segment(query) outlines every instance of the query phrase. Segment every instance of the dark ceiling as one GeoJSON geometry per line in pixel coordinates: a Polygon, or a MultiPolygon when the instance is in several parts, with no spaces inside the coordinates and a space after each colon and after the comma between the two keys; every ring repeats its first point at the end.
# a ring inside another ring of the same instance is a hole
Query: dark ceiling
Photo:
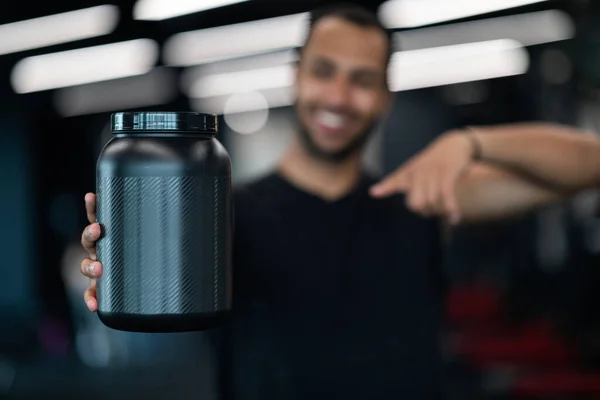
{"type": "MultiPolygon", "coordinates": [[[[33,55],[90,46],[143,37],[149,37],[161,43],[171,35],[178,32],[211,27],[307,11],[316,6],[330,2],[313,0],[292,1],[284,0],[275,1],[255,0],[158,22],[136,21],[132,20],[132,10],[136,0],[119,0],[113,1],[91,0],[54,0],[34,3],[35,7],[28,1],[15,1],[0,14],[0,24],[12,22],[104,4],[114,4],[120,6],[121,16],[117,29],[110,35],[94,38],[12,54],[0,55],[0,94],[7,94],[7,88],[10,92],[9,77],[12,66],[23,57],[33,55]]],[[[600,0],[553,0],[497,13],[494,15],[503,15],[552,8],[559,8],[580,16],[599,15],[600,0]]],[[[381,0],[354,1],[375,10],[383,1],[381,0]]]]}

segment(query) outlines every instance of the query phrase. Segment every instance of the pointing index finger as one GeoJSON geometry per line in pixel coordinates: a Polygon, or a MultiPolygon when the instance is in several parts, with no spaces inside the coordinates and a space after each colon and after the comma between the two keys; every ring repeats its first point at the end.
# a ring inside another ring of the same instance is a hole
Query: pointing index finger
{"type": "Polygon", "coordinates": [[[370,188],[370,192],[372,196],[379,197],[385,197],[397,193],[405,191],[408,189],[408,177],[405,171],[401,170],[393,173],[389,176],[370,188]]]}

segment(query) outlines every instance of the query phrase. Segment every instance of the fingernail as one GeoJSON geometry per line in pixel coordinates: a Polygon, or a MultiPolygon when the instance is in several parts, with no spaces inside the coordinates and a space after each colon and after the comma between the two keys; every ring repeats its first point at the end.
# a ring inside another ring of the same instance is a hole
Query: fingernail
{"type": "Polygon", "coordinates": [[[97,264],[98,263],[94,262],[88,265],[88,272],[93,275],[95,275],[95,268],[97,264]]]}
{"type": "Polygon", "coordinates": [[[93,235],[94,224],[91,224],[89,228],[88,229],[88,236],[91,238],[93,235]]]}
{"type": "Polygon", "coordinates": [[[87,307],[90,309],[92,309],[93,306],[93,302],[90,300],[89,299],[86,303],[87,307]]]}

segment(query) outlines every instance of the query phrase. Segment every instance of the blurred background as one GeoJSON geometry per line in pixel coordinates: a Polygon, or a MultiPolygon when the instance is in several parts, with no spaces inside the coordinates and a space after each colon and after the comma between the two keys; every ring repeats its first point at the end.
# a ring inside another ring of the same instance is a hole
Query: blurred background
{"type": "MultiPolygon", "coordinates": [[[[130,110],[171,110],[219,113],[221,128],[219,139],[231,154],[235,184],[260,176],[275,164],[294,133],[291,66],[305,33],[307,12],[324,1],[154,0],[56,0],[34,4],[14,2],[0,13],[0,255],[0,398],[132,398],[216,399],[216,372],[211,338],[204,334],[147,335],[110,331],[85,309],[82,294],[88,283],[79,273],[81,231],[86,224],[83,195],[95,189],[95,160],[110,136],[108,125],[110,112],[130,110]]],[[[390,84],[395,94],[394,108],[373,138],[365,157],[367,166],[382,173],[391,171],[445,130],[469,124],[495,124],[533,120],[556,121],[600,132],[600,0],[390,0],[358,2],[378,12],[386,27],[394,31],[395,51],[390,68],[390,84]]],[[[591,191],[558,205],[507,222],[460,230],[448,236],[446,270],[450,283],[445,340],[448,399],[555,399],[600,398],[600,316],[594,304],[600,304],[600,224],[597,192],[591,191]]]]}

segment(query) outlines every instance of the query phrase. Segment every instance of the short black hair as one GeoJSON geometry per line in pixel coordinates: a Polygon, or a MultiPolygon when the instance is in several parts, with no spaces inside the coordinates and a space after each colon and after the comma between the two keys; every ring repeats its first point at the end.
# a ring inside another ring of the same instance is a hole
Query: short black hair
{"type": "Polygon", "coordinates": [[[366,8],[355,3],[340,1],[316,8],[310,12],[309,26],[305,44],[310,40],[314,28],[319,21],[328,17],[336,17],[364,28],[375,28],[385,36],[387,43],[386,66],[389,62],[394,49],[392,33],[385,27],[377,17],[376,13],[366,8]]]}

